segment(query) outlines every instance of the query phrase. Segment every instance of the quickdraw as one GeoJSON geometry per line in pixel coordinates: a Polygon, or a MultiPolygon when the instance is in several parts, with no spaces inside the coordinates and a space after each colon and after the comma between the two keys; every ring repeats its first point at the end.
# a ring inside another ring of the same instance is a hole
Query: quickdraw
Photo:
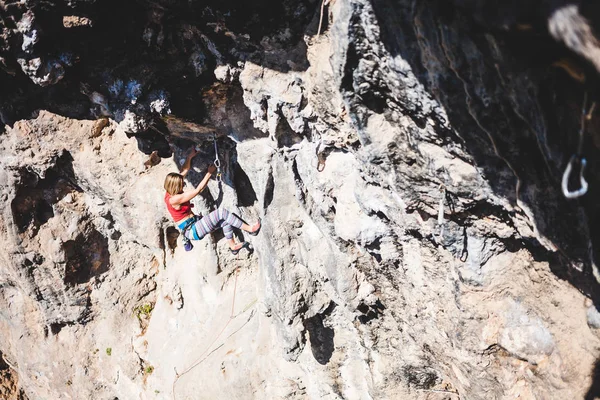
{"type": "Polygon", "coordinates": [[[328,153],[327,148],[324,144],[322,138],[317,145],[316,149],[317,163],[317,171],[322,173],[325,168],[326,161],[328,153]],[[323,151],[320,147],[324,147],[323,151]]]}
{"type": "Polygon", "coordinates": [[[443,237],[444,231],[444,206],[446,195],[446,189],[445,185],[441,184],[439,189],[440,191],[441,196],[440,198],[438,211],[437,222],[440,229],[440,237],[443,237]]]}
{"type": "Polygon", "coordinates": [[[325,168],[326,159],[322,153],[319,153],[317,157],[318,157],[317,171],[320,172],[322,172],[325,168]]]}
{"type": "Polygon", "coordinates": [[[576,199],[586,194],[588,190],[588,183],[585,179],[584,174],[587,162],[584,156],[582,156],[583,150],[585,127],[585,121],[591,119],[595,107],[595,103],[592,104],[589,113],[586,114],[587,96],[587,92],[585,92],[582,108],[577,152],[572,155],[562,177],[561,186],[564,196],[568,199],[576,199]],[[579,176],[579,189],[570,191],[568,187],[569,179],[576,161],[578,161],[580,165],[579,176]]]}
{"type": "Polygon", "coordinates": [[[221,164],[218,151],[217,142],[217,138],[216,133],[214,136],[213,134],[213,138],[215,153],[215,157],[214,164],[217,169],[217,173],[215,178],[218,183],[222,182],[222,177],[221,164]]]}

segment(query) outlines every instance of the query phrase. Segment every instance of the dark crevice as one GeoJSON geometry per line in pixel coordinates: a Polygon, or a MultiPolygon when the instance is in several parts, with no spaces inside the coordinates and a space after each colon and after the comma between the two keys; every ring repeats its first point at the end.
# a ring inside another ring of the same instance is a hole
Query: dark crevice
{"type": "Polygon", "coordinates": [[[364,32],[360,28],[360,22],[357,14],[354,14],[350,23],[350,26],[354,26],[357,31],[354,35],[357,39],[348,43],[348,47],[346,53],[346,59],[340,86],[341,89],[350,92],[354,91],[353,85],[354,81],[354,72],[359,62],[360,58],[354,45],[354,43],[360,42],[359,38],[364,37],[364,32]]]}
{"type": "Polygon", "coordinates": [[[75,239],[64,242],[62,247],[66,260],[64,281],[66,285],[72,286],[88,282],[92,277],[99,276],[108,271],[110,264],[110,254],[108,248],[108,239],[94,228],[88,228],[88,231],[83,234],[78,235],[75,239]]]}
{"type": "Polygon", "coordinates": [[[406,235],[409,236],[413,237],[418,240],[421,241],[423,238],[423,236],[419,230],[415,229],[407,229],[405,232],[406,235]]]}
{"type": "Polygon", "coordinates": [[[150,156],[155,150],[160,158],[168,158],[172,156],[172,151],[169,143],[166,137],[162,134],[153,129],[151,129],[132,135],[128,135],[129,137],[134,136],[136,139],[139,151],[150,156]]]}
{"type": "Polygon", "coordinates": [[[66,326],[72,324],[64,323],[66,322],[63,322],[59,323],[54,323],[50,324],[49,329],[50,327],[50,332],[52,335],[56,335],[59,334],[62,329],[66,326]]]}
{"type": "Polygon", "coordinates": [[[295,132],[290,126],[287,120],[280,111],[278,111],[280,117],[276,128],[275,137],[276,138],[278,147],[290,147],[301,142],[302,140],[302,136],[295,132]]]}
{"type": "Polygon", "coordinates": [[[388,218],[386,214],[381,211],[377,211],[376,213],[375,211],[375,215],[379,218],[386,222],[391,222],[389,218],[388,218]]]}
{"type": "Polygon", "coordinates": [[[452,198],[452,195],[446,192],[445,203],[449,210],[449,213],[445,214],[444,217],[462,226],[470,226],[473,221],[489,218],[493,218],[509,226],[514,229],[514,225],[513,218],[510,212],[503,207],[498,205],[494,205],[487,202],[477,202],[469,206],[460,212],[454,212],[454,202],[452,198]]]}
{"type": "Polygon", "coordinates": [[[377,263],[381,263],[382,259],[382,258],[379,252],[380,252],[381,238],[376,238],[376,239],[372,241],[372,242],[365,245],[365,247],[369,253],[370,254],[374,257],[377,262],[377,263]]]}
{"type": "Polygon", "coordinates": [[[248,207],[254,205],[257,200],[257,196],[249,177],[238,163],[234,161],[233,166],[233,175],[234,185],[238,198],[238,206],[243,207],[248,207]]]}
{"type": "MultiPolygon", "coordinates": [[[[296,185],[296,194],[297,198],[301,203],[306,204],[306,189],[303,181],[298,170],[297,160],[294,158],[291,168],[294,177],[294,181],[296,185]]],[[[335,215],[335,208],[331,207],[333,208],[333,212],[335,215]]]]}
{"type": "Polygon", "coordinates": [[[328,364],[334,350],[334,337],[335,333],[333,329],[324,325],[325,319],[332,313],[336,306],[332,301],[328,308],[322,313],[309,318],[304,321],[304,326],[309,335],[312,353],[315,359],[319,364],[324,365],[328,364]]]}
{"type": "Polygon", "coordinates": [[[54,216],[53,206],[70,192],[77,191],[81,193],[82,189],[77,185],[72,165],[72,156],[65,150],[54,166],[46,171],[43,178],[33,172],[23,169],[18,171],[20,175],[15,197],[11,203],[11,209],[14,223],[21,234],[31,227],[35,232],[50,219],[54,216]]]}
{"type": "Polygon", "coordinates": [[[600,398],[600,360],[597,360],[594,365],[592,376],[592,383],[589,388],[583,400],[594,400],[600,398]]]}
{"type": "Polygon", "coordinates": [[[171,254],[173,254],[177,246],[177,241],[179,237],[180,234],[178,229],[172,226],[170,226],[166,228],[166,240],[168,248],[171,252],[171,254]]]}
{"type": "Polygon", "coordinates": [[[265,210],[265,214],[273,199],[275,186],[274,181],[272,166],[270,166],[270,168],[266,184],[264,197],[263,198],[263,209],[265,210]]]}
{"type": "Polygon", "coordinates": [[[357,307],[357,311],[363,314],[357,317],[358,321],[362,324],[366,324],[373,320],[377,319],[382,316],[385,309],[385,306],[378,300],[372,305],[367,305],[362,303],[357,307]]]}
{"type": "Polygon", "coordinates": [[[6,363],[3,357],[3,354],[0,350],[0,371],[6,370],[9,369],[9,365],[6,363]]]}
{"type": "Polygon", "coordinates": [[[441,378],[437,371],[429,367],[421,366],[408,365],[402,368],[402,374],[406,380],[409,386],[417,389],[428,390],[432,388],[436,385],[441,382],[441,378]]]}

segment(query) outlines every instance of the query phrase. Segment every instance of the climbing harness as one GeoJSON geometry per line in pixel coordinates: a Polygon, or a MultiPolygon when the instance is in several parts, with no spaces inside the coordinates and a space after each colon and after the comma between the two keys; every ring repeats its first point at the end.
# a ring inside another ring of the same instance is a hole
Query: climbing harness
{"type": "Polygon", "coordinates": [[[588,189],[588,183],[584,177],[584,173],[587,163],[586,158],[582,156],[585,130],[585,121],[591,119],[595,106],[594,102],[589,112],[586,115],[587,95],[586,91],[584,98],[582,109],[578,142],[577,152],[572,155],[562,177],[561,185],[564,196],[569,199],[576,199],[586,194],[588,189]],[[580,164],[579,178],[580,188],[571,192],[568,187],[569,180],[573,168],[573,164],[578,160],[580,164]]]}
{"type": "MultiPolygon", "coordinates": [[[[217,335],[201,354],[192,365],[179,374],[175,368],[176,376],[172,386],[172,398],[175,400],[175,388],[176,384],[180,378],[202,363],[210,355],[225,344],[225,342],[215,348],[208,354],[208,351],[224,332],[232,320],[243,314],[253,306],[258,301],[255,299],[243,309],[243,311],[237,314],[234,314],[237,289],[237,284],[240,268],[238,267],[235,271],[235,277],[232,304],[230,315],[227,322],[217,335]]],[[[240,330],[238,329],[231,334],[228,338],[240,330]]],[[[241,326],[243,327],[250,319],[249,319],[241,326]]],[[[253,311],[250,318],[254,315],[253,311]]]]}
{"type": "Polygon", "coordinates": [[[194,215],[193,217],[188,219],[182,223],[178,225],[178,228],[181,232],[185,251],[190,251],[193,249],[193,245],[190,239],[186,237],[186,231],[191,229],[194,237],[198,237],[198,234],[196,230],[195,223],[199,218],[198,216],[194,215]]]}
{"type": "Polygon", "coordinates": [[[215,156],[214,165],[215,165],[217,169],[217,173],[215,178],[218,183],[221,183],[222,181],[221,163],[220,161],[217,144],[217,137],[215,133],[213,136],[213,140],[215,152],[215,156]]]}

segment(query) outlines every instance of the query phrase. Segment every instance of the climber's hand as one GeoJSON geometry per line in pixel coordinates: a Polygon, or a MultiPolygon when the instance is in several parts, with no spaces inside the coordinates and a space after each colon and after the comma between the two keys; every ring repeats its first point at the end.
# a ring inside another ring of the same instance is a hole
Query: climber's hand
{"type": "Polygon", "coordinates": [[[196,148],[196,146],[193,146],[190,150],[188,156],[189,158],[193,158],[197,153],[198,155],[198,152],[196,148]]]}
{"type": "Polygon", "coordinates": [[[216,165],[212,164],[208,166],[207,172],[211,174],[212,176],[217,170],[216,165]]]}
{"type": "Polygon", "coordinates": [[[184,177],[186,176],[189,171],[191,167],[191,163],[193,158],[198,152],[194,146],[190,149],[185,161],[180,171],[180,174],[184,177]]]}

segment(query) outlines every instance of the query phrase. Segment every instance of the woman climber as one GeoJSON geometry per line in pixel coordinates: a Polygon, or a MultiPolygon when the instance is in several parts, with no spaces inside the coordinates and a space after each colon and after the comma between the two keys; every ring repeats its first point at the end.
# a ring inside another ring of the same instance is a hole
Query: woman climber
{"type": "Polygon", "coordinates": [[[205,189],[212,175],[216,170],[215,165],[210,165],[205,176],[194,190],[183,192],[184,178],[190,169],[192,159],[198,153],[193,147],[183,166],[180,173],[169,173],[165,179],[164,186],[166,191],[164,199],[168,210],[177,226],[183,234],[185,250],[189,251],[193,247],[190,240],[201,240],[205,235],[218,229],[222,228],[232,253],[237,254],[242,248],[246,246],[246,242],[236,244],[233,235],[233,227],[241,229],[254,236],[258,234],[261,227],[260,219],[252,227],[246,224],[235,215],[224,208],[219,208],[201,218],[192,212],[190,200],[196,196],[205,189]]]}

